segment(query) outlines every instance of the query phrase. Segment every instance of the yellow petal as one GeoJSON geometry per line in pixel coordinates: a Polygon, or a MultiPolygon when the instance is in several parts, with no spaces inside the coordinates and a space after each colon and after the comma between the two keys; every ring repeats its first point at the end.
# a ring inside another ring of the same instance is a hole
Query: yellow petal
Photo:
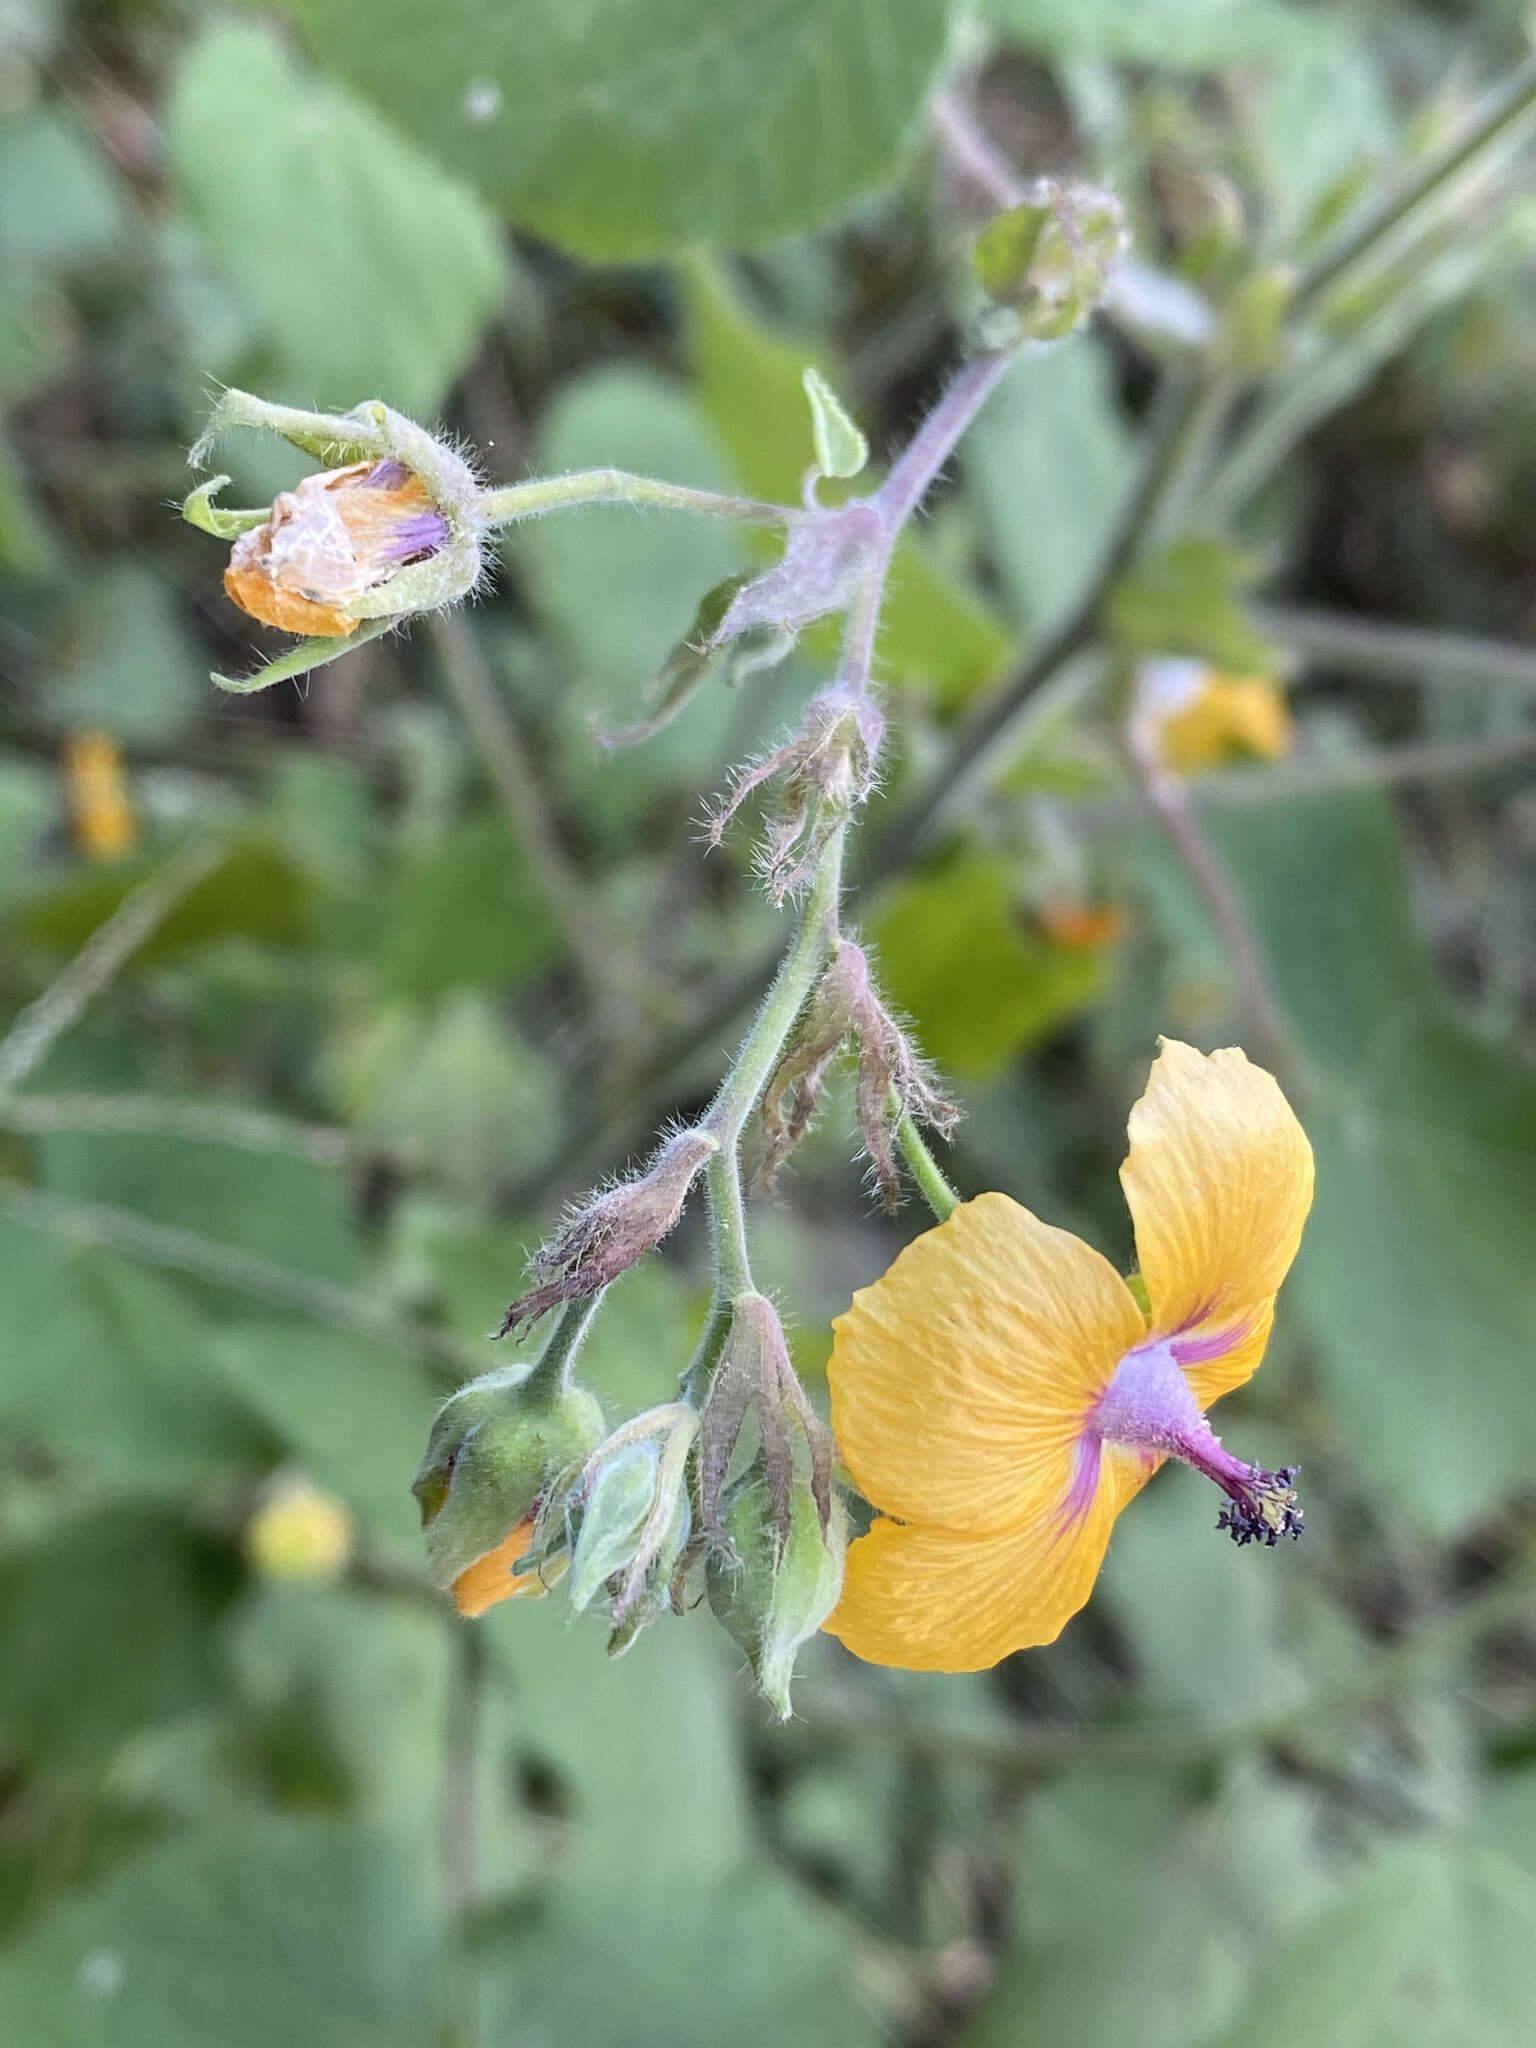
{"type": "Polygon", "coordinates": [[[1051,1642],[1087,1600],[1100,1570],[1116,1516],[1160,1461],[1106,1448],[1092,1501],[1070,1522],[1063,1513],[1066,1490],[1021,1528],[986,1536],[880,1519],[849,1548],[841,1601],[825,1625],[855,1655],[868,1662],[908,1669],[966,1672],[988,1668],[1014,1651],[1051,1642]]]}
{"type": "Polygon", "coordinates": [[[1212,1343],[1227,1337],[1216,1356],[1186,1363],[1187,1378],[1203,1408],[1250,1377],[1264,1353],[1276,1294],[1296,1253],[1313,1196],[1313,1158],[1308,1140],[1275,1079],[1232,1047],[1205,1056],[1186,1044],[1164,1039],[1144,1094],[1129,1119],[1130,1150],[1120,1176],[1134,1221],[1140,1270],[1148,1292],[1153,1333],[1212,1343]]]}
{"type": "Polygon", "coordinates": [[[1145,1322],[1126,1286],[1105,1259],[1073,1235],[1044,1224],[1005,1195],[990,1192],[960,1206],[947,1221],[907,1246],[879,1281],[860,1292],[837,1322],[829,1372],[834,1433],[848,1467],[871,1504],[908,1522],[938,1523],[975,1534],[1015,1527],[1037,1511],[1042,1493],[1059,1492],[1085,1418],[1125,1351],[1145,1337],[1145,1322]]]}
{"type": "Polygon", "coordinates": [[[460,1613],[466,1617],[477,1617],[504,1600],[529,1594],[538,1595],[545,1589],[537,1572],[516,1575],[511,1568],[527,1550],[534,1526],[534,1517],[528,1517],[517,1525],[501,1543],[466,1568],[453,1582],[452,1592],[460,1613]]]}

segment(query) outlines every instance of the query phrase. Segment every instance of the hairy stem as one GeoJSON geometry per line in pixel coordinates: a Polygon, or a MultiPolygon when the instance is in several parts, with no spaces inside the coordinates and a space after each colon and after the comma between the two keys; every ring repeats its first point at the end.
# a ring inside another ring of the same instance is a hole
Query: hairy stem
{"type": "Polygon", "coordinates": [[[547,478],[483,492],[478,501],[479,514],[487,528],[496,528],[551,511],[601,503],[618,503],[665,508],[702,516],[723,517],[763,525],[789,525],[802,515],[797,509],[754,499],[687,487],[610,468],[600,468],[547,478]]]}
{"type": "Polygon", "coordinates": [[[760,1010],[701,1126],[719,1141],[719,1150],[704,1167],[715,1259],[717,1301],[754,1289],[747,1244],[739,1149],[744,1128],[780,1058],[786,1040],[836,940],[845,826],[834,829],[820,856],[797,931],[760,1010]]]}
{"type": "Polygon", "coordinates": [[[561,1309],[539,1357],[520,1389],[524,1399],[535,1403],[553,1397],[568,1388],[575,1362],[606,1291],[601,1289],[595,1294],[566,1302],[561,1309]]]}
{"type": "Polygon", "coordinates": [[[935,1161],[910,1113],[903,1111],[896,1126],[896,1137],[917,1186],[939,1222],[945,1222],[960,1204],[960,1198],[935,1161]]]}

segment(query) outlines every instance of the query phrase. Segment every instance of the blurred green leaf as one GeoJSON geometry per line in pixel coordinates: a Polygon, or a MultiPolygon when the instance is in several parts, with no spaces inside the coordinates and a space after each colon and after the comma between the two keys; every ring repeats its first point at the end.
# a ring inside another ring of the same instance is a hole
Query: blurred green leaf
{"type": "Polygon", "coordinates": [[[405,1853],[388,1834],[344,1823],[264,1818],[182,1834],[119,1866],[108,1878],[36,1919],[0,1961],[0,2007],[15,2038],[59,2048],[158,2048],[201,2041],[236,2048],[419,2048],[432,2037],[439,1980],[428,1863],[405,1853]]]}
{"type": "Polygon", "coordinates": [[[983,13],[989,21],[1023,46],[1067,58],[1105,58],[1158,66],[1210,68],[1316,48],[1325,29],[1304,9],[1275,0],[983,0],[983,13]]]}
{"type": "Polygon", "coordinates": [[[164,578],[135,561],[118,561],[85,589],[61,621],[53,644],[54,670],[38,707],[54,727],[99,726],[129,742],[162,742],[178,734],[205,706],[206,662],[189,639],[181,603],[164,578]]]}
{"type": "Polygon", "coordinates": [[[519,1034],[478,990],[461,989],[445,997],[429,1018],[402,1004],[372,1011],[343,1042],[336,1055],[339,1088],[351,1125],[386,1151],[437,1169],[456,1187],[489,1197],[498,1187],[527,1173],[547,1152],[559,1129],[558,1076],[549,1059],[519,1034]]]}
{"type": "MultiPolygon", "coordinates": [[[[208,1701],[216,1685],[213,1626],[231,1591],[215,1559],[176,1522],[151,1507],[103,1507],[62,1521],[39,1541],[0,1556],[0,1625],[7,1651],[0,1668],[0,1741],[7,1749],[63,1767],[103,1762],[140,1726],[170,1719],[208,1701]]],[[[0,1991],[0,2014],[14,2012],[0,1991]]]]}
{"type": "Polygon", "coordinates": [[[276,385],[297,402],[345,407],[378,396],[411,415],[431,414],[474,349],[478,336],[508,288],[509,274],[495,225],[476,200],[378,119],[328,82],[303,75],[265,29],[224,23],[210,26],[184,59],[170,113],[173,168],[184,200],[216,261],[252,303],[271,349],[276,385]]]}
{"type": "Polygon", "coordinates": [[[1364,1470],[1399,1515],[1447,1531],[1492,1508],[1536,1461],[1536,1381],[1530,1371],[1531,1332],[1536,1329],[1536,1278],[1526,1221],[1536,1210],[1536,1076],[1473,1034],[1451,1014],[1410,916],[1398,830],[1384,798],[1348,792],[1212,815],[1217,841],[1241,883],[1308,1061],[1308,1124],[1318,1156],[1317,1198],[1293,1284],[1335,1407],[1364,1470]]]}
{"type": "Polygon", "coordinates": [[[421,1562],[418,1517],[409,1489],[441,1392],[419,1365],[385,1346],[298,1321],[275,1318],[244,1323],[216,1334],[210,1346],[210,1362],[295,1455],[318,1485],[339,1495],[362,1519],[370,1536],[409,1563],[421,1562]]]}
{"type": "Polygon", "coordinates": [[[467,818],[428,850],[406,859],[384,888],[373,968],[383,992],[427,999],[460,985],[514,989],[558,955],[560,939],[503,815],[487,813],[467,818]]]}
{"type": "Polygon", "coordinates": [[[1026,353],[1004,376],[963,446],[962,467],[968,496],[977,508],[999,577],[1016,615],[1036,630],[1058,618],[1075,600],[1102,553],[1124,494],[1135,474],[1132,448],[1115,399],[1106,355],[1095,339],[1081,335],[1045,351],[1026,353]]]}
{"type": "Polygon", "coordinates": [[[72,120],[47,108],[35,107],[0,124],[0,264],[8,268],[63,269],[94,262],[120,249],[126,235],[130,216],[122,190],[101,155],[72,120]]]}
{"type": "Polygon", "coordinates": [[[913,128],[945,49],[949,19],[941,0],[783,0],[767,11],[735,14],[726,33],[713,0],[587,0],[576,9],[507,10],[492,0],[444,0],[429,17],[403,0],[375,0],[363,34],[351,0],[286,0],[285,8],[318,58],[354,83],[505,208],[516,223],[590,258],[634,260],[697,244],[736,246],[814,226],[888,175],[913,128]]]}
{"type": "Polygon", "coordinates": [[[1016,909],[1006,867],[987,856],[969,856],[937,874],[899,884],[877,906],[867,929],[876,950],[880,985],[895,1007],[912,1021],[919,1047],[943,1069],[982,1080],[997,1072],[1014,1053],[1087,1005],[1101,983],[1102,964],[1094,954],[1068,950],[1030,932],[1016,909]]]}
{"type": "MultiPolygon", "coordinates": [[[[44,582],[57,572],[58,561],[52,537],[35,507],[25,478],[7,439],[0,435],[0,573],[24,583],[44,582]]],[[[0,360],[0,382],[3,382],[4,364],[0,360]]]]}
{"type": "Polygon", "coordinates": [[[8,1434],[20,1432],[71,1467],[80,1466],[132,1491],[195,1486],[219,1468],[250,1462],[262,1442],[243,1403],[233,1401],[209,1360],[210,1329],[185,1288],[107,1253],[80,1251],[0,1217],[0,1294],[6,1302],[7,1364],[0,1382],[0,1420],[8,1434]]]}
{"type": "Polygon", "coordinates": [[[1140,560],[1135,568],[1118,578],[1109,595],[1106,612],[1108,627],[1121,647],[1133,655],[1173,654],[1199,658],[1224,671],[1241,675],[1273,672],[1276,654],[1251,625],[1241,606],[1241,592],[1252,580],[1259,565],[1229,544],[1202,536],[1188,536],[1140,560]]]}
{"type": "MultiPolygon", "coordinates": [[[[129,976],[217,939],[238,935],[278,945],[295,945],[308,936],[307,914],[311,892],[301,871],[265,835],[252,832],[232,839],[217,866],[188,892],[133,954],[124,973],[129,976]]],[[[103,867],[80,865],[18,896],[5,917],[11,937],[30,946],[74,953],[121,903],[126,894],[163,866],[164,852],[150,852],[103,867]]]]}

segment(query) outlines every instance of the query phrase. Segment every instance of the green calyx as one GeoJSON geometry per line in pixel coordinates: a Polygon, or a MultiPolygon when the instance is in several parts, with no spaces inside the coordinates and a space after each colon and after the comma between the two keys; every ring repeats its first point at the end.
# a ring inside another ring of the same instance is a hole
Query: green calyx
{"type": "Polygon", "coordinates": [[[791,1715],[790,1684],[800,1646],[823,1625],[836,1603],[842,1583],[847,1537],[843,1508],[834,1495],[826,1530],[807,1476],[797,1474],[791,1492],[788,1533],[781,1546],[769,1487],[760,1466],[756,1466],[728,1492],[721,1521],[735,1557],[718,1550],[711,1553],[705,1570],[711,1610],[748,1658],[756,1683],[782,1719],[791,1715]]]}
{"type": "Polygon", "coordinates": [[[578,1387],[528,1389],[529,1367],[516,1365],[495,1369],[457,1390],[438,1412],[412,1490],[420,1506],[432,1581],[445,1589],[531,1515],[554,1478],[586,1458],[603,1433],[603,1414],[594,1396],[578,1387]]]}
{"type": "Polygon", "coordinates": [[[993,303],[1014,313],[1013,339],[1057,340],[1072,332],[1085,321],[1103,299],[1113,268],[1129,244],[1122,207],[1112,195],[1090,187],[1041,181],[1035,198],[995,216],[980,233],[972,259],[978,283],[993,303]]]}

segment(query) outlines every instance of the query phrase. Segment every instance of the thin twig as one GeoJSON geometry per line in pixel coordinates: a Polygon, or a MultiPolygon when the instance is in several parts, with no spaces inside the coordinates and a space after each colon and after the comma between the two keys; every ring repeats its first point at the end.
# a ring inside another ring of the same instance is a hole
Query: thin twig
{"type": "Polygon", "coordinates": [[[1131,773],[1180,858],[1207,909],[1222,941],[1251,1037],[1265,1064],[1284,1078],[1294,1067],[1294,1048],[1270,979],[1266,962],[1234,884],[1191,809],[1184,783],[1159,760],[1153,741],[1133,719],[1127,722],[1123,750],[1131,773]]]}
{"type": "Polygon", "coordinates": [[[1482,689],[1510,688],[1536,695],[1536,649],[1485,638],[1283,605],[1261,605],[1250,608],[1253,622],[1262,635],[1300,655],[1307,664],[1388,682],[1435,687],[1482,689]]]}
{"type": "Polygon", "coordinates": [[[367,1295],[236,1248],[225,1246],[178,1228],[158,1224],[116,1207],[86,1202],[14,1184],[0,1185],[0,1212],[20,1223],[80,1247],[107,1249],[160,1268],[184,1273],[383,1345],[433,1366],[453,1383],[482,1371],[485,1362],[478,1351],[448,1332],[396,1314],[367,1295]]]}
{"type": "Polygon", "coordinates": [[[98,1135],[163,1135],[226,1145],[248,1151],[295,1156],[321,1166],[344,1165],[355,1151],[354,1139],[344,1130],[232,1105],[175,1100],[151,1096],[113,1096],[82,1093],[0,1095],[0,1127],[24,1134],[71,1132],[98,1135]]]}
{"type": "Polygon", "coordinates": [[[1430,203],[1464,171],[1499,142],[1536,106],[1536,57],[1529,56],[1483,98],[1455,137],[1344,223],[1335,238],[1314,257],[1301,274],[1290,301],[1293,315],[1312,310],[1351,271],[1378,253],[1421,208],[1430,203]]]}
{"type": "Polygon", "coordinates": [[[184,847],[165,866],[128,893],[43,994],[19,1013],[0,1045],[0,1092],[15,1089],[34,1072],[60,1037],[109,984],[126,961],[226,856],[223,846],[204,840],[184,847]]]}

